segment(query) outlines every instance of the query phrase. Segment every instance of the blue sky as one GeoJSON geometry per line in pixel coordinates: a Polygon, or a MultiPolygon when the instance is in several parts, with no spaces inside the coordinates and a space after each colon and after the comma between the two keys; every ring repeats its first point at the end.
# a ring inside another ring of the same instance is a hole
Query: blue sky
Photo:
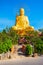
{"type": "Polygon", "coordinates": [[[8,26],[9,27],[13,26],[15,23],[16,18],[16,14],[19,14],[19,10],[20,8],[24,8],[25,10],[25,15],[28,16],[29,22],[30,20],[30,24],[32,27],[33,25],[35,29],[43,28],[43,0],[0,0],[0,31],[8,26]]]}

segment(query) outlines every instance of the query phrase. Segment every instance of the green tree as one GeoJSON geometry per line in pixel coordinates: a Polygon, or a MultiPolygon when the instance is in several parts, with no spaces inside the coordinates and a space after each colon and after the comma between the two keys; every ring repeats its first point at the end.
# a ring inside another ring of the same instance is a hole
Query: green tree
{"type": "Polygon", "coordinates": [[[43,32],[43,29],[37,29],[41,32],[43,32]]]}

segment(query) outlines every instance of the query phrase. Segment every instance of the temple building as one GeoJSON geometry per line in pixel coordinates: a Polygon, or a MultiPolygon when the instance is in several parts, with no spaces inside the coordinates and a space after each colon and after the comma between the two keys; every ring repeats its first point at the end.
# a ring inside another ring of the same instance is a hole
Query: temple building
{"type": "Polygon", "coordinates": [[[12,28],[13,30],[18,31],[18,34],[24,35],[25,33],[25,31],[33,31],[34,29],[34,27],[32,26],[30,26],[29,22],[28,17],[23,14],[25,13],[23,8],[21,8],[20,11],[20,15],[17,15],[16,18],[16,23],[12,28]]]}

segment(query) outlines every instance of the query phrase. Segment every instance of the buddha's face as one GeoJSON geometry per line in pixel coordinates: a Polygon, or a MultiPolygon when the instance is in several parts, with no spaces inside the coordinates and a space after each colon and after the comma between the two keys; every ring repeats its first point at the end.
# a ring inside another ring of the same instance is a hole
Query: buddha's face
{"type": "Polygon", "coordinates": [[[21,16],[24,15],[24,9],[22,7],[20,10],[20,14],[21,16]]]}

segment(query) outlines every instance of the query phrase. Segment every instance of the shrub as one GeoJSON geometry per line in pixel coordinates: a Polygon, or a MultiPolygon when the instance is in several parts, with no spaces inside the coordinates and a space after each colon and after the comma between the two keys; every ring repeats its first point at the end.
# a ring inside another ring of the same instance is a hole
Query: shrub
{"type": "Polygon", "coordinates": [[[26,51],[25,54],[28,55],[32,55],[33,51],[33,49],[31,45],[29,43],[26,47],[26,51]]]}
{"type": "Polygon", "coordinates": [[[33,51],[39,54],[43,54],[43,42],[40,38],[39,41],[38,39],[35,45],[34,46],[34,50],[36,51],[33,51]]]}
{"type": "Polygon", "coordinates": [[[4,51],[4,53],[8,51],[8,49],[9,51],[12,46],[12,41],[9,39],[7,39],[2,42],[1,40],[0,45],[0,53],[3,53],[4,51]]]}

